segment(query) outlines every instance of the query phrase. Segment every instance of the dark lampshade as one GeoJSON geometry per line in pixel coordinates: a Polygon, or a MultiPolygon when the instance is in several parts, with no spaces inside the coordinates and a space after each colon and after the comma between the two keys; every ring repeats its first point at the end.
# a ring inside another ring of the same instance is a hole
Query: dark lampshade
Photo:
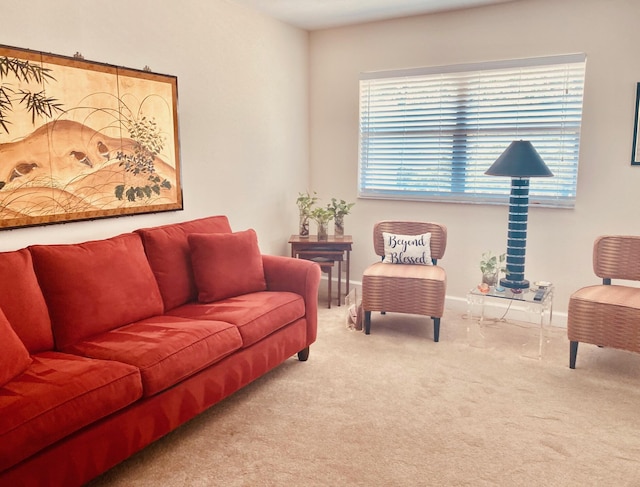
{"type": "Polygon", "coordinates": [[[518,140],[520,141],[513,141],[508,147],[485,173],[486,175],[516,177],[552,177],[553,174],[546,165],[532,144],[528,141],[518,140]]]}

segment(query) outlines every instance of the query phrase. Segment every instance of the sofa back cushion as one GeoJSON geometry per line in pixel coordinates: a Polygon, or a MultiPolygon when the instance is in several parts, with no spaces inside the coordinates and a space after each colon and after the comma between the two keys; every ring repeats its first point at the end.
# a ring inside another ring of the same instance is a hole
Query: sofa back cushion
{"type": "Polygon", "coordinates": [[[85,338],[143,319],[163,313],[162,299],[157,284],[145,255],[140,237],[132,232],[108,239],[77,244],[55,245],[38,245],[29,247],[32,254],[35,270],[49,308],[56,347],[61,350],[85,338]]]}
{"type": "Polygon", "coordinates": [[[32,360],[29,353],[20,339],[16,334],[2,310],[0,308],[0,387],[8,382],[15,377],[23,373],[29,366],[32,360]]]}
{"type": "Polygon", "coordinates": [[[198,290],[198,301],[205,303],[212,302],[245,294],[267,290],[262,259],[256,233],[252,228],[243,232],[219,234],[189,234],[188,241],[190,246],[195,280],[198,290]]]}
{"type": "Polygon", "coordinates": [[[191,261],[190,250],[187,235],[194,233],[206,234],[221,233],[230,233],[231,229],[226,216],[214,216],[186,222],[136,230],[142,238],[146,254],[158,284],[164,303],[164,307],[167,311],[189,302],[196,301],[198,293],[194,278],[191,261]]]}
{"type": "Polygon", "coordinates": [[[16,251],[0,253],[0,306],[18,336],[24,344],[29,352],[33,354],[53,349],[54,345],[50,319],[48,309],[35,273],[30,252],[26,249],[16,251]]]}

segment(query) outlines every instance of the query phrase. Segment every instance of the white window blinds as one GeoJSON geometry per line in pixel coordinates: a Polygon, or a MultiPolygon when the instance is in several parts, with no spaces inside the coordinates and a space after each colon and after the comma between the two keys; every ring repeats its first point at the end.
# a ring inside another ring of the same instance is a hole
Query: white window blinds
{"type": "Polygon", "coordinates": [[[578,54],[521,60],[362,74],[360,80],[360,130],[359,197],[479,203],[507,203],[510,190],[510,178],[491,177],[483,174],[513,140],[529,140],[553,173],[553,178],[531,178],[529,202],[546,206],[573,207],[576,195],[579,146],[586,55],[578,54]]]}

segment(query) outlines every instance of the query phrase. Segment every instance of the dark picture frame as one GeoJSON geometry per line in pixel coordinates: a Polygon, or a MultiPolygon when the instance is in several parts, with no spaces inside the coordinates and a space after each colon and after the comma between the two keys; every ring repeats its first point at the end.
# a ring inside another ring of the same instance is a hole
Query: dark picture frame
{"type": "Polygon", "coordinates": [[[183,209],[177,109],[177,80],[175,76],[154,73],[147,69],[138,70],[85,60],[80,56],[70,57],[0,45],[0,229],[12,228],[183,209]]]}
{"type": "Polygon", "coordinates": [[[639,131],[640,105],[640,81],[636,88],[636,100],[635,104],[633,137],[632,150],[631,161],[631,165],[640,165],[640,141],[639,139],[640,135],[639,131]]]}

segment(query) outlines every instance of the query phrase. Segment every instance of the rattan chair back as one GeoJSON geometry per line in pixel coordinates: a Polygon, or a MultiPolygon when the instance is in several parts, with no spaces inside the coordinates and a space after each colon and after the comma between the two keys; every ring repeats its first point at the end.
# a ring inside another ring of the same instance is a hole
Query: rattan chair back
{"type": "Polygon", "coordinates": [[[640,236],[607,235],[599,237],[595,240],[593,251],[593,265],[594,273],[599,277],[605,279],[619,279],[640,281],[640,236]]]}

